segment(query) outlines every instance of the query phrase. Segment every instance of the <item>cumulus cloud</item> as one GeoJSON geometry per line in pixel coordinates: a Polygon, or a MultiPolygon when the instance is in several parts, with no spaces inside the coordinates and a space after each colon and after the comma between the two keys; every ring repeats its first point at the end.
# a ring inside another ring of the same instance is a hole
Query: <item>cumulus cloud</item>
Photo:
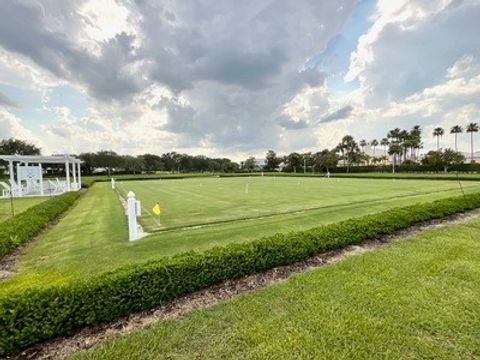
{"type": "MultiPolygon", "coordinates": [[[[428,131],[436,122],[450,126],[457,112],[463,121],[474,120],[479,107],[480,50],[477,35],[480,1],[378,0],[369,27],[350,56],[349,69],[343,69],[348,87],[331,80],[328,67],[317,67],[310,60],[336,38],[355,7],[355,0],[333,1],[300,0],[293,2],[264,0],[239,2],[233,0],[211,3],[189,0],[175,2],[162,0],[124,1],[12,1],[0,1],[0,84],[45,93],[59,86],[72,87],[87,98],[83,109],[76,109],[52,104],[47,97],[39,108],[51,119],[40,125],[46,143],[55,151],[74,152],[112,148],[118,151],[130,152],[182,150],[213,155],[243,156],[263,153],[266,148],[290,151],[335,145],[346,132],[361,138],[381,137],[392,127],[409,127],[419,123],[428,131]]],[[[25,104],[22,98],[1,89],[0,106],[11,111],[3,114],[2,136],[10,126],[18,135],[29,127],[15,115],[15,105],[25,104]]],[[[427,136],[425,146],[431,145],[427,136]]]]}
{"type": "MultiPolygon", "coordinates": [[[[156,130],[168,133],[182,145],[214,147],[235,151],[278,145],[283,131],[306,127],[310,121],[291,118],[284,114],[284,106],[306,88],[322,87],[326,76],[314,68],[304,68],[305,60],[323,48],[331,37],[335,36],[351,13],[355,2],[351,0],[319,2],[312,0],[303,0],[296,2],[248,1],[239,6],[238,2],[231,0],[213,4],[190,0],[178,2],[147,0],[140,2],[111,2],[107,7],[91,1],[67,2],[51,0],[47,2],[25,1],[0,1],[0,46],[21,65],[37,70],[42,68],[46,74],[86,92],[90,97],[90,104],[105,115],[114,112],[118,122],[124,126],[140,123],[139,118],[148,117],[147,113],[159,114],[162,120],[154,124],[156,130]],[[155,104],[141,106],[137,103],[152,87],[161,87],[168,93],[155,104]]],[[[49,128],[53,131],[54,121],[49,128]]]]}
{"type": "Polygon", "coordinates": [[[351,114],[353,110],[353,106],[347,105],[333,112],[322,118],[319,122],[321,123],[325,123],[348,118],[351,114]]]}
{"type": "Polygon", "coordinates": [[[11,99],[7,96],[1,92],[0,93],[0,106],[8,107],[12,108],[19,107],[19,104],[15,101],[11,99]]]}
{"type": "Polygon", "coordinates": [[[478,19],[480,15],[480,4],[479,0],[467,1],[426,1],[418,0],[393,2],[386,0],[380,0],[377,6],[376,20],[367,34],[360,38],[358,47],[352,55],[350,68],[345,78],[349,81],[358,77],[364,89],[365,103],[371,106],[380,106],[392,101],[396,101],[435,84],[444,75],[447,68],[464,55],[480,56],[480,47],[478,47],[478,19]]]}

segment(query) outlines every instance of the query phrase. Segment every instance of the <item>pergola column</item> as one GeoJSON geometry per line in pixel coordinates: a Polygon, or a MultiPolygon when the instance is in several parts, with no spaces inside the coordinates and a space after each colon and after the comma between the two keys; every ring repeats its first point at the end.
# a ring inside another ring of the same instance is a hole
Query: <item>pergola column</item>
{"type": "Polygon", "coordinates": [[[20,173],[20,164],[18,161],[16,168],[17,166],[17,196],[23,196],[22,187],[21,188],[20,173]]]}
{"type": "Polygon", "coordinates": [[[11,185],[12,187],[15,181],[14,176],[14,172],[13,161],[9,161],[9,172],[11,185]]]}
{"type": "Polygon", "coordinates": [[[43,197],[44,193],[43,178],[43,170],[42,165],[40,162],[38,165],[40,169],[40,180],[39,178],[40,186],[40,192],[43,197]]]}
{"type": "Polygon", "coordinates": [[[67,191],[70,191],[71,187],[70,189],[70,175],[69,162],[67,162],[69,161],[65,162],[66,180],[67,184],[67,191]]]}
{"type": "Polygon", "coordinates": [[[81,186],[81,166],[80,162],[77,163],[78,171],[78,183],[79,185],[78,187],[80,190],[81,186]]]}
{"type": "Polygon", "coordinates": [[[76,171],[76,167],[74,162],[72,162],[72,167],[73,177],[73,181],[75,189],[77,189],[77,180],[76,171]]]}

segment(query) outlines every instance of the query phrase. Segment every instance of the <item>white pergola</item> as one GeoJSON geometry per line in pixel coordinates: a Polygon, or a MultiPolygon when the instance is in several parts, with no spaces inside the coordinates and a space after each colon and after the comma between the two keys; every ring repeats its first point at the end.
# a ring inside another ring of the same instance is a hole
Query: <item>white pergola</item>
{"type": "Polygon", "coordinates": [[[0,187],[4,188],[2,196],[7,197],[11,196],[15,197],[32,196],[56,195],[70,191],[78,191],[81,187],[81,160],[75,157],[67,155],[51,156],[29,155],[0,155],[0,159],[8,162],[9,179],[10,185],[0,181],[0,187]],[[63,164],[65,167],[65,174],[66,180],[61,180],[57,179],[44,181],[43,176],[43,164],[63,164]],[[16,179],[15,174],[14,168],[16,171],[16,179]]]}

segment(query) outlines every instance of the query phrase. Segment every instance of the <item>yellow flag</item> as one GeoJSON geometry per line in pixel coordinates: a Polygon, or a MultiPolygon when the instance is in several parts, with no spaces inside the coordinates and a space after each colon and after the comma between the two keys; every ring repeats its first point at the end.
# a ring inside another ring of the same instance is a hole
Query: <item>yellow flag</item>
{"type": "Polygon", "coordinates": [[[153,208],[152,210],[154,214],[158,216],[158,214],[159,216],[161,212],[160,205],[157,203],[153,208]]]}

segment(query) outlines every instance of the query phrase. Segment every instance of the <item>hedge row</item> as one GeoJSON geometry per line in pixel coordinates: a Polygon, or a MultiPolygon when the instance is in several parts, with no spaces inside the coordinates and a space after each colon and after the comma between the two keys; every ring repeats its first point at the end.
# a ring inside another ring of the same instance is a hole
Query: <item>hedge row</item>
{"type": "Polygon", "coordinates": [[[32,289],[10,293],[0,298],[0,354],[12,353],[40,341],[56,336],[70,334],[82,326],[109,321],[127,314],[156,306],[181,295],[195,291],[227,279],[232,279],[299,261],[320,253],[354,244],[358,244],[367,239],[406,228],[419,222],[434,219],[480,207],[480,193],[468,197],[452,198],[400,208],[299,232],[293,232],[265,237],[253,242],[234,244],[200,253],[192,252],[121,269],[79,282],[40,289],[32,289]]]}
{"type": "Polygon", "coordinates": [[[5,221],[0,224],[0,257],[5,255],[21,244],[26,242],[36,235],[42,230],[53,220],[69,208],[80,194],[77,192],[70,192],[52,198],[36,205],[5,221]]]}

